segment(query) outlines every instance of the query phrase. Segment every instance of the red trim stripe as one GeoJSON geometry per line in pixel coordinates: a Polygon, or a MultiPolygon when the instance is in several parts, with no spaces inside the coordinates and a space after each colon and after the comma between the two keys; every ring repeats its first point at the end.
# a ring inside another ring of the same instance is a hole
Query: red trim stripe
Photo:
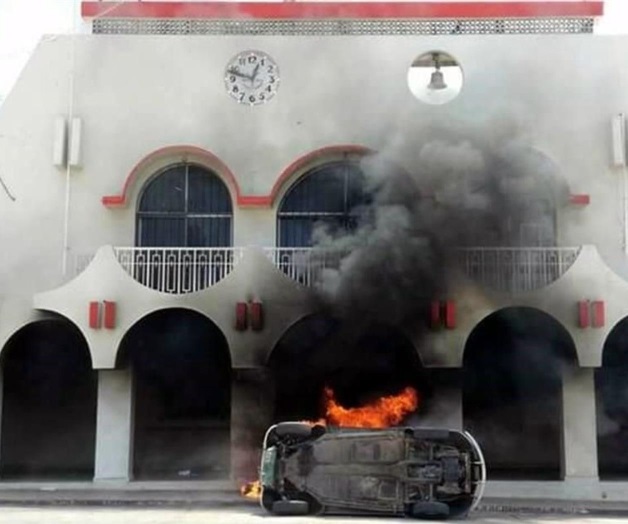
{"type": "Polygon", "coordinates": [[[81,5],[81,15],[86,18],[140,18],[193,19],[240,19],[244,18],[263,19],[357,18],[362,19],[405,18],[447,19],[452,18],[525,18],[548,17],[594,17],[603,15],[603,1],[553,1],[491,2],[227,2],[127,2],[83,1],[81,5]]]}

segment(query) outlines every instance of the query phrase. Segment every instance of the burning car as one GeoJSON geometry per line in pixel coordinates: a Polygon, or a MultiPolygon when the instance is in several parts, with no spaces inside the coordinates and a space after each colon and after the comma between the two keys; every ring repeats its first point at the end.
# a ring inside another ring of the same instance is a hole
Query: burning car
{"type": "Polygon", "coordinates": [[[270,426],[264,438],[260,477],[261,493],[260,502],[263,509],[278,515],[293,515],[331,513],[362,513],[402,515],[418,518],[443,518],[464,516],[477,505],[482,495],[486,479],[486,467],[482,453],[475,439],[467,432],[449,430],[402,427],[371,429],[326,426],[297,422],[285,422],[270,426]]]}

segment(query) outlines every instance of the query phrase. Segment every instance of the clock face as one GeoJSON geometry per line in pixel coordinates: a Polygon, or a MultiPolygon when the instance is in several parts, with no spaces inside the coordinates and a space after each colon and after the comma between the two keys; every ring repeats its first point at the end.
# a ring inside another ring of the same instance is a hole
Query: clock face
{"type": "Polygon", "coordinates": [[[277,64],[270,56],[263,52],[250,50],[240,53],[230,60],[225,70],[225,84],[228,94],[241,104],[254,105],[266,103],[276,94],[279,83],[279,72],[277,64]]]}

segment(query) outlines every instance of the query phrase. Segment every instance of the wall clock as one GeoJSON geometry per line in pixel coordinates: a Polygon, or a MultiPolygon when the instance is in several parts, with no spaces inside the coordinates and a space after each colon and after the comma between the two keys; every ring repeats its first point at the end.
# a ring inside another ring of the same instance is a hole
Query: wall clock
{"type": "Polygon", "coordinates": [[[279,70],[275,61],[267,54],[261,51],[249,50],[238,54],[228,62],[225,73],[225,86],[229,95],[241,104],[254,105],[266,103],[273,98],[277,91],[279,83],[279,70]]]}

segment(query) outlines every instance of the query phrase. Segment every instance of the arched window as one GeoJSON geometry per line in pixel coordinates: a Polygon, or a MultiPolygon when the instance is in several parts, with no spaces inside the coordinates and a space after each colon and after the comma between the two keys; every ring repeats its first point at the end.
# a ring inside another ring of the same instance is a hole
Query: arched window
{"type": "Polygon", "coordinates": [[[140,198],[137,214],[136,245],[140,247],[225,247],[232,245],[232,209],[230,196],[227,187],[217,175],[206,169],[192,164],[180,164],[166,169],[149,181],[140,198]]]}
{"type": "Polygon", "coordinates": [[[313,168],[302,177],[289,189],[281,202],[278,213],[277,242],[278,247],[308,247],[312,245],[312,234],[315,227],[319,225],[327,227],[332,231],[343,230],[351,230],[356,225],[356,214],[361,204],[367,203],[367,196],[364,190],[364,175],[358,164],[353,161],[336,161],[313,168]]]}

